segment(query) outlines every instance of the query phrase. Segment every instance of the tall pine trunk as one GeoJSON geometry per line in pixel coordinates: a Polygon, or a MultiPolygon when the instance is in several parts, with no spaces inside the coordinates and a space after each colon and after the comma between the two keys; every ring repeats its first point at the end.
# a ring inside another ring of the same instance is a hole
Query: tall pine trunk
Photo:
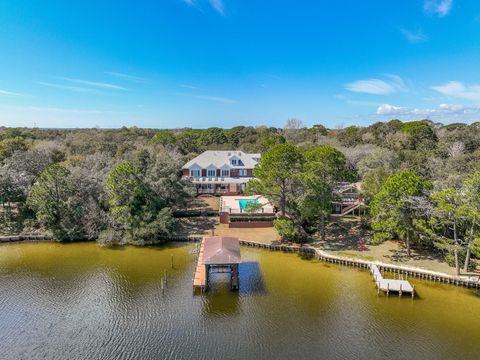
{"type": "Polygon", "coordinates": [[[410,239],[410,234],[408,230],[407,229],[406,236],[406,240],[405,238],[407,252],[407,256],[409,257],[411,256],[410,239]]]}
{"type": "Polygon", "coordinates": [[[460,275],[460,267],[458,254],[458,250],[456,247],[454,250],[455,266],[456,270],[456,274],[457,276],[460,275]]]}
{"type": "Polygon", "coordinates": [[[474,233],[474,224],[472,223],[470,234],[470,240],[468,245],[467,248],[466,256],[464,266],[464,272],[468,272],[468,267],[470,260],[471,254],[470,241],[472,241],[474,233]]]}
{"type": "Polygon", "coordinates": [[[457,276],[460,275],[460,266],[458,254],[458,246],[457,248],[458,243],[457,236],[457,232],[456,221],[453,222],[454,241],[455,246],[454,250],[455,266],[456,270],[456,274],[457,276]]]}
{"type": "Polygon", "coordinates": [[[464,268],[464,272],[468,272],[468,267],[470,260],[471,255],[471,251],[470,247],[467,247],[466,257],[465,259],[464,268]]]}

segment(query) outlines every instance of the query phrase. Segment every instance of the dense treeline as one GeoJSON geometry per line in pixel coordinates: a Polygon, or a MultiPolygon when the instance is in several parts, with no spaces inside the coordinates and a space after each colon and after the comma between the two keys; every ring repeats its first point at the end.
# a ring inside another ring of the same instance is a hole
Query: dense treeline
{"type": "MultiPolygon", "coordinates": [[[[402,122],[398,120],[376,123],[370,126],[328,129],[321,125],[306,128],[300,120],[291,119],[284,128],[239,126],[229,129],[216,128],[160,130],[135,128],[107,129],[46,129],[0,128],[0,174],[1,232],[7,233],[40,229],[50,229],[59,240],[96,239],[108,242],[121,240],[140,243],[148,239],[157,240],[173,231],[176,225],[171,211],[186,205],[191,195],[190,185],[181,181],[180,165],[206,149],[236,149],[267,154],[256,172],[261,181],[256,189],[268,195],[291,217],[290,222],[278,223],[298,238],[305,229],[318,228],[322,234],[330,210],[328,206],[333,183],[341,179],[362,181],[364,195],[371,208],[372,227],[376,230],[376,242],[394,235],[416,244],[425,238],[428,229],[439,235],[441,227],[433,224],[435,205],[439,202],[431,194],[449,189],[462,193],[472,174],[480,169],[480,123],[443,125],[429,121],[402,122]],[[401,205],[429,193],[430,214],[411,215],[411,220],[424,219],[423,224],[415,224],[415,231],[392,231],[380,225],[391,220],[378,209],[385,209],[382,202],[388,203],[388,188],[392,177],[405,172],[418,176],[424,184],[401,205]],[[295,178],[282,183],[280,193],[275,180],[294,172],[295,178]],[[285,169],[271,169],[268,164],[279,164],[285,155],[285,169]],[[329,169],[328,161],[339,161],[341,169],[329,169]]],[[[445,238],[452,233],[451,225],[442,229],[445,238]]],[[[438,237],[434,242],[439,245],[446,243],[438,237]]],[[[467,227],[462,219],[460,231],[467,227]]],[[[458,249],[450,244],[443,248],[458,249]]],[[[478,231],[476,224],[469,231],[478,231]]]]}

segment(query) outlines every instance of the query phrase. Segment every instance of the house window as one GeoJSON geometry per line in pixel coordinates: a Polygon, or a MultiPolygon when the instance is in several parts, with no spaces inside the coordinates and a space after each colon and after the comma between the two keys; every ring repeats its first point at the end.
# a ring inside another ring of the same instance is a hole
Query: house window
{"type": "Polygon", "coordinates": [[[232,165],[237,165],[237,159],[232,159],[231,162],[232,165]]]}
{"type": "Polygon", "coordinates": [[[190,170],[190,176],[195,177],[200,177],[200,170],[196,169],[198,170],[192,170],[194,169],[190,170]]]}
{"type": "Polygon", "coordinates": [[[207,169],[207,175],[208,177],[212,177],[216,176],[216,171],[214,168],[213,170],[209,169],[208,171],[207,169]]]}
{"type": "Polygon", "coordinates": [[[230,175],[230,171],[228,170],[222,170],[221,172],[221,176],[224,177],[229,177],[230,175]]]}
{"type": "Polygon", "coordinates": [[[241,170],[239,170],[239,175],[242,176],[247,176],[247,170],[243,169],[241,170]]]}

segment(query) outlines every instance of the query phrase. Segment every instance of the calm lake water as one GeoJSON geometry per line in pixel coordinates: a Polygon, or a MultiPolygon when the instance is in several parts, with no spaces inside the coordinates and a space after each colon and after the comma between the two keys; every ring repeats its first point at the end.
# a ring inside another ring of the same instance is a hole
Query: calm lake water
{"type": "Polygon", "coordinates": [[[47,243],[25,243],[0,246],[0,359],[307,359],[480,359],[480,296],[476,291],[417,280],[413,280],[419,295],[416,299],[378,296],[368,272],[302,259],[299,255],[242,248],[243,263],[240,268],[241,290],[237,293],[228,291],[228,278],[224,275],[214,275],[214,284],[209,294],[193,295],[192,280],[195,264],[194,247],[181,245],[161,248],[128,248],[121,250],[105,249],[90,243],[66,245],[47,243]],[[168,272],[168,286],[162,294],[161,278],[166,268],[168,272]],[[176,268],[171,270],[171,254],[176,268]]]}

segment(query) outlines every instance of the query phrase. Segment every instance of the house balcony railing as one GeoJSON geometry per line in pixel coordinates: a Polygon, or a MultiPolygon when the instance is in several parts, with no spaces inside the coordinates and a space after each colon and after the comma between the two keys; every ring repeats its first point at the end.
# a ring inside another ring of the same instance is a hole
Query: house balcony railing
{"type": "Polygon", "coordinates": [[[199,188],[197,189],[199,193],[217,194],[225,194],[229,192],[229,190],[227,189],[205,189],[199,188]]]}
{"type": "Polygon", "coordinates": [[[228,182],[225,180],[230,179],[250,179],[255,177],[246,175],[242,176],[237,175],[235,176],[183,176],[183,178],[190,181],[199,182],[213,182],[211,181],[220,182],[224,182],[222,181],[228,182]]]}
{"type": "Polygon", "coordinates": [[[214,189],[205,189],[199,188],[198,191],[198,193],[207,194],[213,194],[215,193],[214,189]]]}

